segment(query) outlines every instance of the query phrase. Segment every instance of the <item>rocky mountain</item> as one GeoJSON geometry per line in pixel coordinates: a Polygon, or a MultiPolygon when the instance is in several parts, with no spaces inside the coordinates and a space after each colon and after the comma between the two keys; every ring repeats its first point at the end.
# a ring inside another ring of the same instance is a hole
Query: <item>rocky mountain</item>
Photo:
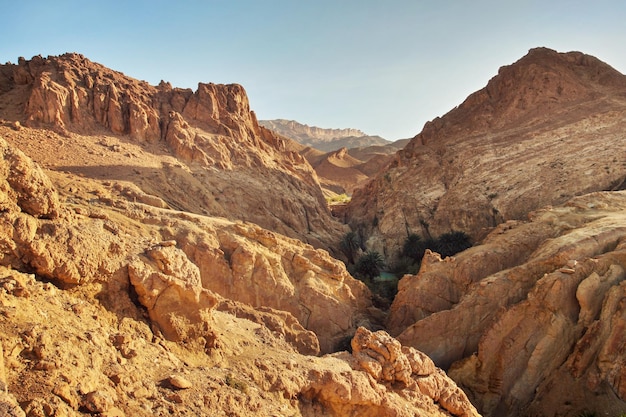
{"type": "Polygon", "coordinates": [[[288,150],[284,140],[258,124],[243,87],[236,85],[199,84],[197,90],[175,88],[163,81],[156,87],[116,72],[74,53],[57,57],[20,59],[18,64],[0,66],[0,116],[8,122],[53,132],[27,138],[25,134],[9,130],[6,139],[26,148],[25,152],[49,168],[97,178],[129,181],[139,186],[143,192],[160,199],[168,207],[190,212],[250,221],[277,232],[328,249],[344,234],[343,226],[335,221],[327,208],[315,173],[303,157],[288,150]],[[266,198],[268,189],[272,191],[272,199],[266,198]]]}
{"type": "Polygon", "coordinates": [[[626,178],[626,154],[617,150],[623,149],[626,105],[626,76],[597,59],[579,52],[563,53],[538,47],[513,64],[501,68],[483,89],[471,95],[460,105],[445,115],[427,123],[422,131],[399,153],[395,161],[372,181],[355,191],[348,209],[349,224],[367,238],[367,247],[386,254],[388,258],[396,257],[408,234],[417,234],[425,238],[434,237],[453,230],[464,231],[478,241],[491,229],[507,220],[524,219],[528,212],[550,204],[560,204],[574,196],[596,191],[622,189],[626,178]]]}
{"type": "Polygon", "coordinates": [[[0,315],[0,415],[15,416],[105,416],[216,415],[387,416],[407,414],[479,416],[463,392],[421,352],[402,346],[381,329],[385,314],[373,305],[370,290],[348,273],[343,263],[304,241],[323,246],[344,230],[329,215],[314,170],[285,140],[257,125],[241,86],[200,84],[197,91],[175,89],[163,81],[157,88],[117,73],[74,53],[59,57],[35,58],[0,67],[0,315]]]}
{"type": "Polygon", "coordinates": [[[350,148],[363,147],[388,144],[390,142],[379,136],[370,136],[359,130],[355,129],[331,129],[305,125],[292,120],[277,119],[273,120],[260,120],[259,124],[275,132],[280,135],[290,138],[306,146],[310,146],[324,152],[332,152],[344,148],[350,148]]]}
{"type": "Polygon", "coordinates": [[[621,415],[626,407],[625,336],[626,228],[626,161],[623,146],[626,94],[625,77],[593,57],[577,53],[561,54],[541,47],[506,68],[460,106],[430,124],[397,154],[371,147],[360,156],[345,149],[322,155],[258,125],[241,85],[199,84],[197,91],[177,89],[164,82],[155,87],[98,65],[77,54],[27,60],[0,66],[0,317],[0,416],[299,416],[538,416],[621,415]],[[355,192],[346,214],[357,232],[366,237],[369,248],[393,255],[410,232],[433,238],[450,229],[471,233],[475,246],[446,259],[428,250],[416,275],[404,275],[388,311],[364,283],[351,277],[344,263],[324,249],[350,229],[331,218],[320,187],[349,173],[377,177],[355,192]],[[364,159],[380,164],[365,170],[364,159]]]}

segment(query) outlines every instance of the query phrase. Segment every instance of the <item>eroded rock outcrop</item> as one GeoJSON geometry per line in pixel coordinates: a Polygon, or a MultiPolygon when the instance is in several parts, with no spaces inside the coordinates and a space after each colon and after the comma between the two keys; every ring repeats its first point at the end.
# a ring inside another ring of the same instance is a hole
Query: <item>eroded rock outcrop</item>
{"type": "Polygon", "coordinates": [[[355,191],[347,213],[350,224],[366,238],[368,248],[386,254],[389,259],[396,257],[408,235],[414,233],[428,239],[455,230],[465,231],[479,241],[489,229],[507,220],[523,220],[527,213],[550,204],[561,204],[574,196],[595,191],[623,189],[625,155],[615,151],[623,146],[626,77],[598,59],[578,52],[560,53],[544,48],[536,48],[515,63],[501,68],[484,89],[477,91],[449,113],[426,124],[423,129],[397,156],[395,161],[367,185],[355,191]]]}
{"type": "Polygon", "coordinates": [[[363,328],[359,328],[351,342],[354,359],[358,364],[358,368],[362,369],[376,380],[386,384],[391,384],[399,382],[431,399],[449,413],[455,416],[478,416],[478,413],[469,401],[463,391],[438,368],[434,364],[430,358],[423,353],[410,347],[403,346],[396,340],[383,331],[371,332],[363,328]]]}
{"type": "MultiPolygon", "coordinates": [[[[98,154],[91,149],[94,142],[102,141],[100,133],[116,135],[136,146],[137,151],[160,161],[150,166],[164,170],[171,161],[162,153],[167,152],[176,158],[175,167],[161,177],[148,175],[136,168],[130,170],[133,183],[142,183],[143,190],[160,198],[172,207],[191,212],[216,215],[253,222],[267,228],[324,248],[332,248],[344,231],[344,227],[333,219],[326,205],[315,173],[305,159],[295,152],[286,150],[285,140],[259,125],[250,107],[246,93],[242,86],[199,83],[197,90],[175,88],[163,81],[157,86],[136,80],[92,62],[81,55],[69,53],[58,57],[20,59],[17,65],[0,65],[0,90],[4,92],[1,98],[4,110],[0,116],[31,128],[49,128],[62,135],[64,144],[89,149],[89,159],[98,154]],[[273,199],[265,198],[268,190],[272,192],[273,199]]],[[[48,155],[42,155],[48,165],[80,172],[87,163],[81,151],[64,153],[62,162],[48,155]]],[[[136,161],[123,161],[120,165],[100,173],[100,177],[127,170],[136,161]]],[[[92,168],[112,164],[106,154],[93,163],[92,168]]],[[[127,152],[126,157],[131,159],[138,154],[127,152]]],[[[111,149],[121,151],[121,145],[114,145],[111,149]]]]}
{"type": "MultiPolygon", "coordinates": [[[[342,262],[335,260],[325,251],[269,231],[255,225],[174,212],[150,204],[150,198],[139,198],[130,188],[111,183],[106,188],[86,181],[94,190],[84,193],[86,200],[81,200],[77,184],[70,194],[72,204],[60,205],[57,191],[39,168],[33,164],[33,172],[38,172],[50,185],[46,188],[32,187],[22,196],[7,184],[7,209],[0,217],[3,227],[0,237],[3,243],[2,264],[20,270],[34,271],[40,276],[64,287],[97,282],[109,283],[113,277],[121,291],[129,285],[119,281],[128,277],[152,319],[167,338],[173,340],[195,339],[206,336],[208,345],[212,344],[210,311],[219,303],[223,310],[263,323],[297,346],[301,351],[312,354],[332,352],[361,326],[380,327],[381,313],[372,306],[371,295],[365,285],[350,276],[342,262]],[[55,219],[40,218],[21,211],[22,201],[46,201],[46,194],[55,198],[55,219]],[[237,302],[250,306],[249,310],[235,306],[237,302]],[[93,200],[92,195],[99,195],[101,199],[93,200]],[[224,299],[234,301],[235,305],[228,304],[224,299]]],[[[28,170],[23,172],[12,172],[12,183],[19,184],[35,174],[28,170]]],[[[3,162],[9,167],[12,160],[8,156],[3,162]]]]}
{"type": "MultiPolygon", "coordinates": [[[[322,357],[312,356],[354,333],[358,322],[376,319],[366,287],[348,275],[343,264],[330,257],[327,252],[252,225],[166,209],[133,192],[131,188],[113,182],[103,183],[83,178],[75,179],[70,187],[57,187],[68,178],[56,172],[57,184],[46,187],[31,187],[21,194],[6,185],[6,209],[0,213],[3,258],[0,264],[0,316],[0,378],[0,412],[8,416],[100,416],[209,415],[303,415],[425,416],[476,415],[475,410],[453,383],[424,355],[412,349],[405,349],[385,333],[371,333],[360,327],[353,343],[355,354],[344,352],[322,357]],[[22,210],[23,201],[54,201],[54,219],[41,216],[43,208],[22,210]],[[211,286],[242,300],[249,304],[219,295],[211,286]],[[371,361],[376,361],[384,372],[377,375],[371,361]],[[319,339],[310,329],[320,331],[319,339]]],[[[12,184],[20,184],[34,173],[16,172],[12,184]]],[[[0,159],[0,171],[7,170],[12,158],[0,159]]],[[[47,177],[33,162],[32,169],[47,177]]]]}
{"type": "Polygon", "coordinates": [[[606,192],[577,197],[564,205],[534,212],[529,222],[508,222],[489,234],[484,243],[443,261],[435,254],[428,254],[419,275],[403,277],[390,316],[390,324],[399,341],[425,352],[440,366],[450,369],[450,376],[462,387],[466,389],[479,410],[486,415],[523,415],[528,409],[544,413],[579,412],[591,409],[597,412],[609,412],[624,405],[623,378],[620,365],[624,335],[621,331],[623,315],[621,303],[626,275],[626,222],[626,192],[606,192]]]}
{"type": "MultiPolygon", "coordinates": [[[[147,309],[152,321],[156,323],[167,339],[177,341],[204,336],[214,336],[209,334],[203,335],[203,331],[208,333],[210,324],[210,310],[214,308],[218,302],[218,298],[209,291],[203,288],[198,267],[190,261],[182,251],[172,246],[158,245],[147,250],[144,259],[137,258],[128,265],[130,281],[138,295],[139,300],[147,309]],[[195,335],[189,335],[191,330],[195,330],[195,335]]],[[[213,341],[208,339],[207,344],[212,345],[213,341]]]]}

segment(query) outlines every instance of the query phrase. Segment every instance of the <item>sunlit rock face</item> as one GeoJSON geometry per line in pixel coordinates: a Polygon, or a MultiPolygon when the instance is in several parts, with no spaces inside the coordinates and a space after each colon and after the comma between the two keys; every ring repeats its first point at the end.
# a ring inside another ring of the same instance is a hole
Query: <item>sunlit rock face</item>
{"type": "MultiPolygon", "coordinates": [[[[326,205],[316,174],[304,158],[297,153],[286,149],[285,140],[259,125],[250,107],[244,87],[236,84],[224,85],[199,82],[197,90],[174,88],[166,82],[153,86],[92,62],[78,54],[66,54],[57,57],[21,59],[17,65],[0,65],[0,89],[3,93],[3,117],[29,127],[49,128],[66,137],[81,137],[85,148],[101,142],[106,135],[115,135],[136,144],[143,152],[172,155],[177,161],[170,164],[161,164],[165,177],[153,178],[138,171],[134,176],[142,178],[144,190],[165,200],[171,207],[201,214],[209,214],[250,221],[275,231],[330,250],[344,233],[343,227],[333,219],[326,205]]],[[[64,166],[82,166],[84,161],[75,153],[65,156],[64,166]]]]}
{"type": "Polygon", "coordinates": [[[464,231],[479,240],[488,230],[507,220],[524,219],[528,212],[550,204],[560,204],[577,195],[595,191],[621,189],[625,178],[626,154],[615,151],[623,147],[626,77],[596,58],[576,52],[562,53],[538,47],[510,66],[502,67],[485,88],[472,94],[458,107],[426,124],[423,129],[397,156],[396,160],[374,180],[355,192],[347,214],[351,225],[365,236],[370,248],[394,258],[410,233],[432,238],[453,230],[464,231]]]}
{"type": "Polygon", "coordinates": [[[624,296],[626,272],[626,191],[593,193],[572,199],[565,204],[533,212],[529,221],[510,221],[500,225],[480,244],[450,258],[441,259],[437,254],[428,253],[418,274],[404,276],[389,316],[388,327],[402,344],[415,347],[430,356],[437,365],[449,370],[449,374],[467,393],[480,412],[486,415],[524,415],[530,410],[547,415],[588,410],[611,413],[625,405],[623,362],[624,331],[624,296]]]}

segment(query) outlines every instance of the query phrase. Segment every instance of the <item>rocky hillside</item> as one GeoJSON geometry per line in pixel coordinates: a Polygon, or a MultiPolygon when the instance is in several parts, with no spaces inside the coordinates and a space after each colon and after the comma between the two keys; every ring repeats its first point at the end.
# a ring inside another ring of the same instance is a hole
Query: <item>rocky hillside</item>
{"type": "Polygon", "coordinates": [[[426,124],[423,129],[398,155],[397,159],[373,181],[355,191],[348,213],[351,225],[368,239],[368,247],[394,258],[409,234],[414,233],[426,238],[454,230],[465,231],[477,241],[498,224],[510,219],[524,219],[529,212],[549,204],[560,204],[574,196],[595,191],[622,189],[626,178],[626,153],[619,151],[624,148],[626,101],[626,77],[596,58],[576,52],[562,53],[538,47],[513,64],[502,68],[485,88],[469,96],[462,104],[445,115],[426,124]]]}
{"type": "Polygon", "coordinates": [[[527,221],[511,220],[501,224],[480,244],[453,257],[442,260],[438,255],[427,252],[418,275],[407,275],[402,279],[389,316],[388,329],[401,342],[427,353],[437,365],[449,370],[449,375],[464,388],[484,416],[621,415],[626,408],[626,332],[626,191],[593,193],[572,199],[563,206],[551,207],[533,212],[527,221]]]}
{"type": "MultiPolygon", "coordinates": [[[[433,416],[479,416],[464,394],[425,354],[401,345],[384,331],[370,332],[380,315],[371,305],[367,288],[348,274],[343,264],[322,251],[251,224],[168,209],[158,199],[117,180],[103,181],[65,172],[44,171],[21,151],[0,138],[0,244],[0,354],[0,414],[7,416],[200,416],[248,416],[252,415],[335,416],[353,415],[376,416],[418,415],[433,416]],[[316,355],[346,344],[350,340],[351,350],[320,357],[316,355]]],[[[37,134],[29,128],[22,128],[20,135],[37,134]]]]}
{"type": "Polygon", "coordinates": [[[273,120],[264,120],[258,121],[261,125],[275,132],[280,135],[290,138],[306,146],[310,146],[324,152],[332,152],[344,148],[349,148],[364,147],[376,145],[384,145],[390,142],[379,136],[370,136],[359,130],[355,129],[331,129],[305,125],[292,120],[277,119],[273,120]]]}
{"type": "Polygon", "coordinates": [[[7,130],[6,139],[23,148],[26,153],[47,167],[89,177],[130,181],[139,186],[143,192],[160,198],[167,207],[190,212],[250,221],[267,228],[321,247],[331,247],[344,232],[342,226],[333,220],[326,206],[316,175],[302,156],[288,150],[284,140],[258,125],[243,88],[238,85],[199,84],[197,90],[175,88],[163,81],[156,87],[116,72],[75,53],[57,57],[20,59],[18,65],[0,65],[0,116],[7,125],[39,128],[36,135],[7,130]],[[273,194],[271,199],[266,198],[268,189],[273,194]]]}

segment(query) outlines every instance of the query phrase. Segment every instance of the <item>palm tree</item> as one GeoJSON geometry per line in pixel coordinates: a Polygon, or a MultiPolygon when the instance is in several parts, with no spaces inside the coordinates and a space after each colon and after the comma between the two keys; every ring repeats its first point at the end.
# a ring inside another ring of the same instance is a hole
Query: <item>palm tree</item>
{"type": "Polygon", "coordinates": [[[360,257],[355,267],[355,271],[358,275],[362,276],[366,279],[370,280],[378,276],[385,264],[384,260],[381,254],[375,251],[367,251],[364,255],[360,257]]]}
{"type": "Polygon", "coordinates": [[[437,240],[434,250],[438,252],[443,257],[451,256],[471,247],[472,245],[471,241],[468,235],[461,231],[452,231],[441,235],[437,240]]]}
{"type": "Polygon", "coordinates": [[[421,237],[416,234],[410,234],[405,241],[403,245],[402,251],[402,255],[417,262],[420,262],[424,254],[426,247],[426,242],[422,241],[421,237]]]}
{"type": "Polygon", "coordinates": [[[357,251],[361,246],[361,242],[359,237],[354,231],[350,231],[343,237],[340,243],[340,247],[341,249],[347,257],[350,264],[354,264],[354,257],[357,251]]]}

